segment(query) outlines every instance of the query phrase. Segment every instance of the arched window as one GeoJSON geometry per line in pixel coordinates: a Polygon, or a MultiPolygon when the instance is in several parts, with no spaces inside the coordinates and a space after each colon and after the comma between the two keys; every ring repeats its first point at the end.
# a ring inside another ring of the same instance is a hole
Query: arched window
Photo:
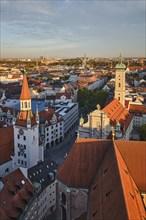
{"type": "Polygon", "coordinates": [[[119,83],[119,87],[121,87],[121,83],[119,83]]]}
{"type": "Polygon", "coordinates": [[[27,102],[25,102],[25,108],[27,108],[27,102]]]}
{"type": "Polygon", "coordinates": [[[61,195],[61,202],[64,204],[62,205],[66,205],[66,197],[65,193],[62,192],[61,195]]]}

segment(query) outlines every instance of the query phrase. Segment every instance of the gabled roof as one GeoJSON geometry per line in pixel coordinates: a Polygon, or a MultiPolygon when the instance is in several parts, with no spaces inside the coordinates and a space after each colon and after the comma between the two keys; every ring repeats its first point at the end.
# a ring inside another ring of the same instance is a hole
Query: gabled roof
{"type": "Polygon", "coordinates": [[[27,203],[33,196],[34,189],[30,183],[25,177],[20,170],[21,169],[17,169],[3,178],[2,177],[2,182],[4,185],[0,193],[1,201],[0,212],[0,216],[1,216],[3,220],[8,220],[13,218],[17,218],[22,214],[22,210],[27,204],[27,203]]]}
{"type": "Polygon", "coordinates": [[[111,141],[108,140],[86,139],[79,138],[75,143],[68,156],[64,163],[61,166],[59,170],[56,178],[63,182],[69,187],[85,188],[89,188],[90,185],[97,171],[99,165],[102,160],[109,145],[111,141]],[[98,146],[100,147],[97,147],[97,141],[98,142],[98,146]]]}
{"type": "Polygon", "coordinates": [[[138,113],[136,112],[141,113],[142,113],[146,114],[146,106],[144,105],[130,104],[129,111],[129,112],[134,113],[138,113]]]}
{"type": "Polygon", "coordinates": [[[105,114],[109,117],[111,124],[116,125],[118,123],[120,123],[121,127],[125,128],[125,130],[127,129],[132,119],[132,116],[124,106],[115,98],[112,102],[110,102],[107,106],[102,109],[105,114]]]}
{"type": "Polygon", "coordinates": [[[54,115],[55,115],[57,119],[56,123],[57,123],[63,120],[59,115],[56,111],[55,113],[55,110],[51,108],[47,109],[49,110],[44,110],[39,113],[40,118],[43,118],[46,122],[47,120],[48,125],[52,125],[51,121],[53,116],[54,115]]]}
{"type": "Polygon", "coordinates": [[[30,90],[29,90],[27,78],[26,74],[24,74],[23,79],[22,90],[21,91],[20,100],[30,100],[31,98],[30,90]]]}
{"type": "Polygon", "coordinates": [[[146,142],[144,141],[124,141],[118,140],[120,141],[115,141],[115,143],[118,149],[126,164],[128,169],[136,184],[138,188],[141,192],[146,192],[146,175],[143,174],[146,174],[146,142]]]}
{"type": "MultiPolygon", "coordinates": [[[[145,216],[145,212],[141,197],[139,190],[134,181],[131,174],[128,169],[126,164],[123,159],[118,148],[119,141],[114,141],[108,149],[106,154],[100,166],[94,181],[93,181],[90,192],[89,199],[90,220],[98,220],[96,219],[105,220],[122,219],[126,220],[131,219],[141,219],[145,216]]],[[[125,141],[120,141],[124,147],[126,145],[125,141]]]]}
{"type": "Polygon", "coordinates": [[[115,219],[120,220],[137,220],[139,219],[144,220],[146,217],[144,206],[140,192],[146,192],[146,164],[145,160],[146,156],[146,142],[139,142],[119,140],[112,141],[110,140],[85,139],[81,138],[76,141],[67,158],[61,166],[57,175],[57,179],[70,188],[81,188],[79,189],[88,188],[89,190],[89,201],[88,205],[89,209],[89,220],[113,220],[115,219]]]}
{"type": "Polygon", "coordinates": [[[11,155],[13,155],[14,141],[14,135],[13,126],[10,126],[6,127],[0,128],[0,164],[2,164],[6,162],[11,160],[11,155]]]}

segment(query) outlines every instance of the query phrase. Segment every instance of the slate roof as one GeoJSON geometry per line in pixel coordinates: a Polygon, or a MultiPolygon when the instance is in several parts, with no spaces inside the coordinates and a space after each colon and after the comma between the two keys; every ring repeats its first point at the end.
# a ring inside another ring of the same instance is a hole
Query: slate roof
{"type": "Polygon", "coordinates": [[[49,159],[46,160],[41,162],[41,161],[36,165],[28,169],[28,176],[30,180],[33,184],[35,183],[39,183],[41,187],[41,191],[40,192],[42,191],[49,185],[53,182],[55,181],[55,177],[57,172],[58,164],[56,164],[53,160],[49,159]]]}

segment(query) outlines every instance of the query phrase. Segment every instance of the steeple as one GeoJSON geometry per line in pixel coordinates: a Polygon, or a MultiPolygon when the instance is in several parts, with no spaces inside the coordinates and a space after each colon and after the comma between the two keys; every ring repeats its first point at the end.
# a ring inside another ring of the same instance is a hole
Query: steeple
{"type": "Polygon", "coordinates": [[[31,96],[30,91],[28,85],[27,77],[25,73],[24,72],[23,81],[22,88],[20,98],[20,119],[25,120],[27,119],[27,115],[29,115],[26,113],[30,112],[30,116],[32,116],[31,107],[31,96]]]}
{"type": "Polygon", "coordinates": [[[126,68],[125,64],[122,63],[123,59],[121,55],[121,53],[119,57],[119,62],[116,66],[115,82],[115,97],[124,107],[125,105],[125,72],[126,68]]]}
{"type": "Polygon", "coordinates": [[[30,91],[28,85],[27,77],[25,73],[24,72],[23,79],[22,90],[21,91],[20,100],[30,100],[31,98],[30,91]]]}

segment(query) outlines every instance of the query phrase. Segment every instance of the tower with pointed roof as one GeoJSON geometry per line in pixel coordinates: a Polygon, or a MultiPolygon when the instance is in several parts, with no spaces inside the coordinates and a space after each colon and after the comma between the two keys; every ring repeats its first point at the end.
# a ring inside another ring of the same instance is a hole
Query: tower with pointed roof
{"type": "Polygon", "coordinates": [[[123,60],[121,55],[120,53],[119,62],[116,66],[115,84],[115,97],[124,107],[125,105],[125,72],[126,68],[125,64],[123,64],[122,60],[123,60]]]}
{"type": "Polygon", "coordinates": [[[38,109],[36,109],[36,116],[33,115],[31,108],[31,97],[27,79],[26,74],[24,74],[22,88],[20,98],[20,113],[17,119],[13,122],[14,130],[14,152],[13,163],[14,169],[19,167],[26,168],[26,170],[31,167],[37,164],[39,160],[43,160],[43,148],[39,146],[39,118],[38,109]]]}
{"type": "Polygon", "coordinates": [[[86,54],[85,54],[83,59],[82,62],[82,67],[85,68],[86,68],[86,54]]]}

